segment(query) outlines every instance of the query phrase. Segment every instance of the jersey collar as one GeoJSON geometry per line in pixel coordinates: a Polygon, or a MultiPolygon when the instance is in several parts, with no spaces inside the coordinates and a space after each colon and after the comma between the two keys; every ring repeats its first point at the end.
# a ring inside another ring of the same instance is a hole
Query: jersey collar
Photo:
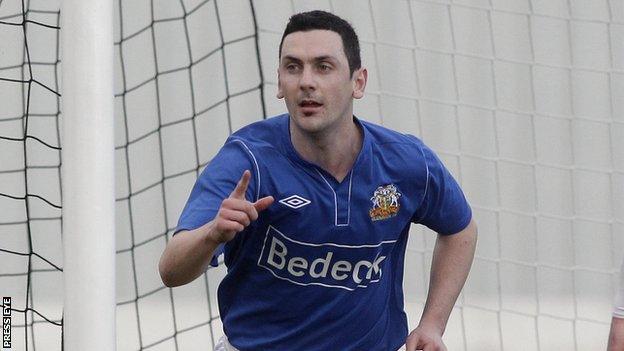
{"type": "MultiPolygon", "coordinates": [[[[330,174],[321,167],[302,158],[293,146],[291,138],[289,126],[290,122],[290,118],[289,114],[283,114],[281,124],[281,133],[283,140],[282,145],[284,145],[284,153],[294,162],[315,173],[317,170],[323,174],[327,179],[331,179],[336,184],[340,183],[330,174]]],[[[361,122],[355,115],[353,118],[354,122],[359,126],[363,133],[363,137],[362,146],[354,164],[349,173],[353,172],[362,164],[366,162],[370,156],[371,142],[371,136],[366,124],[361,122]]],[[[349,176],[348,176],[343,181],[348,180],[349,176]]]]}

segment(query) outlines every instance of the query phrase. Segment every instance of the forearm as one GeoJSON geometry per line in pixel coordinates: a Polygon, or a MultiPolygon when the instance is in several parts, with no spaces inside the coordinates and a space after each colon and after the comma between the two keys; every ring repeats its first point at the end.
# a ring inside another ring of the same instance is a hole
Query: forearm
{"type": "Polygon", "coordinates": [[[610,332],[608,344],[608,351],[624,351],[624,319],[620,318],[613,317],[612,319],[610,332]]]}
{"type": "Polygon", "coordinates": [[[477,237],[477,230],[475,222],[471,221],[469,225],[462,231],[453,235],[445,236],[439,235],[434,249],[430,277],[430,282],[428,294],[420,325],[439,330],[440,336],[444,332],[449,316],[468,275],[474,256],[477,237]]]}
{"type": "Polygon", "coordinates": [[[159,271],[164,284],[171,287],[187,284],[195,279],[206,271],[214,252],[219,243],[211,238],[215,237],[211,233],[214,229],[213,220],[203,226],[191,231],[177,233],[168,243],[161,257],[159,264],[159,271]]]}

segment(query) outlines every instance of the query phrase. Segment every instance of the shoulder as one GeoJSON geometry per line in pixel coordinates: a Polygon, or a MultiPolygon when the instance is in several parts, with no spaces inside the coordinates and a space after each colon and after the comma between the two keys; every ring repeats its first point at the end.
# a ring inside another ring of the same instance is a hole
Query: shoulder
{"type": "Polygon", "coordinates": [[[406,134],[381,126],[368,122],[362,122],[363,126],[369,134],[371,141],[372,156],[375,163],[381,165],[391,174],[395,174],[397,179],[408,179],[422,187],[426,188],[432,176],[441,176],[447,173],[446,168],[436,153],[419,138],[410,134],[406,134]]]}
{"type": "MultiPolygon", "coordinates": [[[[268,159],[275,156],[283,136],[283,127],[280,127],[287,116],[282,115],[252,123],[240,129],[228,137],[216,156],[212,158],[201,175],[202,180],[207,181],[212,179],[232,181],[236,182],[241,176],[245,170],[249,170],[253,173],[248,190],[255,189],[255,193],[248,194],[249,198],[259,198],[259,194],[262,174],[268,159]]],[[[229,188],[230,183],[224,185],[229,188]]]]}
{"type": "Polygon", "coordinates": [[[384,158],[392,157],[404,161],[409,161],[409,164],[414,164],[420,161],[424,162],[426,153],[428,149],[421,139],[413,135],[399,132],[373,123],[359,120],[363,127],[369,135],[373,149],[373,152],[384,158]]]}
{"type": "Polygon", "coordinates": [[[274,116],[263,120],[252,123],[240,129],[232,134],[231,138],[242,140],[251,143],[255,143],[259,144],[264,143],[270,143],[275,142],[276,138],[281,137],[284,129],[284,125],[287,125],[288,115],[284,114],[282,115],[274,116]]]}
{"type": "Polygon", "coordinates": [[[268,149],[274,149],[278,148],[280,143],[283,138],[284,127],[287,123],[288,115],[283,114],[252,123],[240,129],[231,135],[226,142],[227,143],[234,142],[239,144],[245,149],[250,152],[256,152],[265,151],[268,149]]]}

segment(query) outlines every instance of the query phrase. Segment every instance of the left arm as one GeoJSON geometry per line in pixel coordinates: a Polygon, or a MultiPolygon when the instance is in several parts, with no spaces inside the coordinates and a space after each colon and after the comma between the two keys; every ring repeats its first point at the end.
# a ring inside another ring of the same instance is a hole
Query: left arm
{"type": "Polygon", "coordinates": [[[430,277],[430,285],[424,310],[418,327],[411,332],[406,341],[407,351],[422,350],[446,350],[441,338],[443,334],[452,309],[468,275],[474,256],[477,238],[477,225],[472,219],[467,227],[458,233],[450,235],[438,235],[434,249],[430,277]]]}

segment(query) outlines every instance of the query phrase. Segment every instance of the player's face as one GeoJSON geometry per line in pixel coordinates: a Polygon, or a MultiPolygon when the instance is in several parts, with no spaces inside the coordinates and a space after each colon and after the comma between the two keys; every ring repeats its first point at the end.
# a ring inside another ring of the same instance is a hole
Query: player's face
{"type": "Polygon", "coordinates": [[[366,80],[366,70],[362,68],[358,70],[351,76],[348,62],[340,35],[336,32],[325,30],[311,30],[311,31],[291,33],[284,38],[278,72],[278,98],[284,98],[292,120],[297,128],[309,133],[317,133],[325,131],[342,121],[351,120],[353,111],[353,98],[362,98],[366,80]]]}

